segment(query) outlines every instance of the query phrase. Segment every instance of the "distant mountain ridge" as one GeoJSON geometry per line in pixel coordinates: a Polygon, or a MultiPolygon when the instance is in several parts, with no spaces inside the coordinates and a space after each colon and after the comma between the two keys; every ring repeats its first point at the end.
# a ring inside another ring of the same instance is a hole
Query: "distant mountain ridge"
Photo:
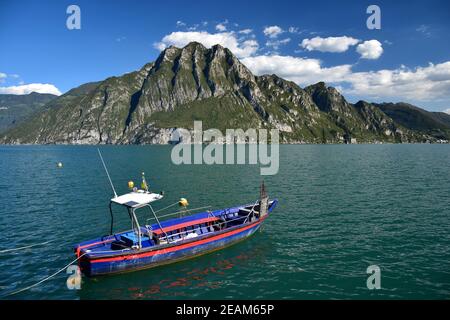
{"type": "Polygon", "coordinates": [[[111,77],[99,82],[84,84],[48,102],[43,110],[32,118],[5,132],[0,138],[0,143],[19,144],[23,143],[54,144],[135,144],[167,143],[173,130],[180,127],[191,128],[194,120],[203,120],[203,129],[216,128],[223,130],[230,128],[276,128],[280,130],[280,141],[284,143],[403,142],[432,142],[450,139],[450,126],[447,118],[442,114],[432,113],[419,108],[400,104],[374,104],[362,101],[352,105],[335,89],[321,82],[302,89],[294,83],[273,75],[254,76],[227,48],[217,45],[209,49],[194,41],[183,48],[170,47],[164,50],[155,61],[147,64],[137,71],[118,77],[111,77]],[[417,117],[424,117],[426,125],[421,126],[417,117]]]}
{"type": "Polygon", "coordinates": [[[34,114],[43,110],[43,106],[58,96],[55,95],[32,92],[32,93],[25,95],[4,94],[0,94],[0,133],[19,124],[34,114]]]}
{"type": "Polygon", "coordinates": [[[405,103],[383,103],[381,104],[374,104],[395,121],[408,129],[420,131],[428,134],[439,139],[448,139],[449,135],[450,121],[450,115],[442,112],[430,112],[412,105],[405,103]]]}

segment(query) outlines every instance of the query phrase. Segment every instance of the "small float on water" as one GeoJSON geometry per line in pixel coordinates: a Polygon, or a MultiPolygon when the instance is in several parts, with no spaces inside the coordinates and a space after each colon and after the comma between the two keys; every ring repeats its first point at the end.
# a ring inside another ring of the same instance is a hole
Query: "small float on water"
{"type": "MultiPolygon", "coordinates": [[[[97,276],[134,271],[171,263],[205,254],[231,245],[247,238],[256,232],[277,204],[277,200],[269,200],[263,182],[260,188],[260,199],[253,203],[219,210],[202,212],[183,216],[179,212],[187,214],[189,210],[185,210],[175,213],[179,216],[161,222],[151,204],[163,198],[163,193],[154,193],[150,191],[143,175],[141,189],[134,188],[134,183],[129,182],[132,191],[118,197],[113,186],[114,196],[110,201],[109,207],[111,216],[111,229],[109,235],[79,243],[74,248],[82,273],[88,276],[97,276]],[[131,222],[131,230],[117,233],[113,233],[113,206],[118,206],[126,209],[131,222]],[[145,224],[141,225],[138,218],[145,210],[150,215],[147,221],[154,220],[154,224],[145,224]]],[[[180,206],[184,208],[188,205],[188,201],[182,197],[179,202],[180,206]]],[[[105,165],[106,172],[111,183],[108,172],[105,165]]]]}

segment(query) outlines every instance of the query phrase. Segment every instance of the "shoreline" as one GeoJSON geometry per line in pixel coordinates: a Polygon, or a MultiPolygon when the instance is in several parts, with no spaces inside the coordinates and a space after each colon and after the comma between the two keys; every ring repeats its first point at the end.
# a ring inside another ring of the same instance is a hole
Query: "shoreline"
{"type": "MultiPolygon", "coordinates": [[[[0,147],[5,146],[13,147],[14,146],[93,146],[91,147],[100,146],[173,146],[178,145],[169,143],[163,144],[153,144],[149,143],[133,144],[82,144],[60,143],[36,144],[32,143],[16,144],[8,144],[0,143],[0,147]]],[[[344,145],[449,145],[450,142],[402,142],[398,143],[394,142],[380,142],[376,143],[366,142],[360,143],[348,143],[350,144],[342,143],[279,143],[279,145],[344,145]]],[[[258,145],[258,143],[234,143],[234,145],[251,145],[255,144],[258,145]]],[[[215,143],[202,143],[202,145],[210,145],[215,143]]],[[[217,145],[231,145],[224,143],[217,143],[217,145]]],[[[199,144],[193,143],[185,145],[197,145],[199,144]]],[[[269,142],[268,145],[272,145],[269,142]]]]}

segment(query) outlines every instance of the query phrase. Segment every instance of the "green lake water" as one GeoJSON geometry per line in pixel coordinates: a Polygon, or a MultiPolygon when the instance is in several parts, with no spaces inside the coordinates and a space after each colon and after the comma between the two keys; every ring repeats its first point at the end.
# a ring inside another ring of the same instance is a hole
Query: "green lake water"
{"type": "MultiPolygon", "coordinates": [[[[89,279],[83,278],[81,290],[67,290],[65,272],[28,291],[12,296],[4,295],[32,284],[53,273],[74,259],[72,248],[73,244],[109,233],[110,219],[107,206],[112,192],[94,146],[0,146],[0,251],[50,241],[48,244],[19,251],[0,253],[0,294],[3,299],[322,299],[450,299],[450,145],[281,145],[280,150],[280,168],[277,175],[264,177],[270,197],[279,199],[279,205],[265,223],[262,231],[235,246],[194,259],[162,267],[120,275],[89,279]],[[381,290],[368,290],[366,268],[375,264],[381,268],[381,290]],[[56,168],[56,162],[63,162],[63,168],[56,168]]],[[[165,190],[165,198],[154,208],[162,208],[186,196],[192,208],[211,205],[214,209],[254,202],[259,196],[260,171],[258,165],[175,165],[170,161],[172,146],[102,146],[102,151],[118,193],[127,192],[127,180],[139,181],[141,171],[145,171],[147,179],[153,191],[165,190]]],[[[116,231],[130,228],[127,214],[117,212],[116,231]]]]}

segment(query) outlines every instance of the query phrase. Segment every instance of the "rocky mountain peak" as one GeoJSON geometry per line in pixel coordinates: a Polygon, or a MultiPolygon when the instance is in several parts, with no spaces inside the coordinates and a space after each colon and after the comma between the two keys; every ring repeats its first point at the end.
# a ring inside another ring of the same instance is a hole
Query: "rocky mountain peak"
{"type": "MultiPolygon", "coordinates": [[[[356,139],[360,141],[410,141],[414,139],[429,139],[420,134],[414,134],[398,125],[387,113],[402,121],[401,112],[406,106],[378,106],[361,101],[354,105],[346,101],[339,91],[320,82],[302,89],[297,84],[274,75],[256,76],[228,49],[218,44],[208,48],[197,42],[192,42],[181,48],[171,46],[162,51],[154,63],[148,63],[139,70],[117,77],[111,77],[103,81],[86,84],[71,90],[47,103],[42,111],[22,124],[6,132],[0,141],[7,143],[64,143],[81,144],[110,143],[117,144],[140,143],[166,143],[172,129],[178,127],[190,128],[195,120],[202,120],[205,128],[276,128],[281,131],[281,142],[341,142],[356,139]]],[[[439,130],[439,137],[446,137],[446,126],[439,130]]],[[[446,117],[440,116],[439,123],[447,123],[446,117]]],[[[409,122],[406,118],[404,126],[409,122]]]]}

